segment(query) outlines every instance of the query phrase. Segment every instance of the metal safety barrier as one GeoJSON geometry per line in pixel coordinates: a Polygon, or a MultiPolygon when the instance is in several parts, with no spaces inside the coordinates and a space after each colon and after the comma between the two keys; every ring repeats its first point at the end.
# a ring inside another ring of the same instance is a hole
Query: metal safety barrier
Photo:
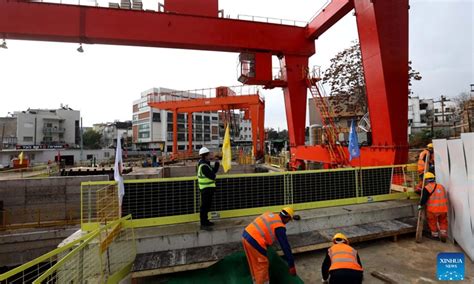
{"type": "Polygon", "coordinates": [[[94,230],[46,254],[5,273],[0,275],[0,283],[117,283],[122,279],[129,274],[132,265],[136,255],[136,250],[134,232],[132,228],[126,226],[126,222],[131,220],[131,215],[127,216],[101,226],[94,230]]]}
{"type": "MultiPolygon", "coordinates": [[[[351,168],[289,172],[228,175],[218,176],[216,181],[217,185],[211,210],[214,218],[228,218],[258,214],[266,210],[279,210],[282,205],[293,205],[297,210],[398,199],[416,198],[413,189],[418,181],[415,167],[407,165],[351,168]]],[[[132,222],[134,227],[143,227],[199,221],[200,193],[195,176],[182,178],[167,178],[125,181],[125,193],[121,210],[123,215],[131,214],[133,218],[132,222]]],[[[101,219],[97,206],[100,202],[100,193],[105,187],[114,188],[114,182],[102,181],[104,182],[84,182],[81,186],[81,206],[82,226],[83,230],[93,230],[101,219]]]]}
{"type": "Polygon", "coordinates": [[[265,155],[265,163],[271,166],[279,168],[284,169],[287,167],[288,162],[288,158],[284,156],[275,156],[265,155]]]}

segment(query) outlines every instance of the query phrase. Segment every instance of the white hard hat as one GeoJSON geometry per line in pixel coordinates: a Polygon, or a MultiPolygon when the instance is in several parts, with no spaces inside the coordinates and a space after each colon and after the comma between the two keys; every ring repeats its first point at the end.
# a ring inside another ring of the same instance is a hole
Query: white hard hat
{"type": "Polygon", "coordinates": [[[199,154],[200,155],[206,154],[210,152],[208,148],[206,147],[202,147],[201,149],[200,147],[199,154]]]}

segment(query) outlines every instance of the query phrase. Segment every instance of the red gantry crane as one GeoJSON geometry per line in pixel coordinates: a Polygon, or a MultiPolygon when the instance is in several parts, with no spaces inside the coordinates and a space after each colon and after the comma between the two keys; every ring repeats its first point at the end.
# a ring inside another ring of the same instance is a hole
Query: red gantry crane
{"type": "Polygon", "coordinates": [[[264,150],[264,111],[265,105],[264,101],[259,94],[238,95],[227,87],[218,87],[216,90],[216,97],[209,98],[200,96],[191,92],[179,92],[188,94],[188,98],[180,96],[176,96],[172,93],[155,94],[148,96],[148,105],[154,108],[173,112],[173,155],[175,158],[178,154],[178,113],[187,113],[188,143],[188,153],[192,153],[193,134],[192,115],[194,112],[215,111],[228,111],[237,109],[245,111],[249,116],[245,119],[250,119],[252,128],[253,152],[254,157],[259,158],[263,156],[264,150]]]}
{"type": "MultiPolygon", "coordinates": [[[[11,39],[71,42],[90,44],[104,44],[174,48],[234,52],[240,53],[241,71],[239,81],[252,85],[262,85],[267,88],[279,87],[283,88],[291,152],[291,165],[295,168],[304,164],[304,160],[335,164],[328,148],[323,145],[305,147],[305,132],[306,110],[308,88],[306,74],[309,59],[315,52],[315,40],[345,15],[354,10],[360,42],[372,136],[372,145],[361,148],[361,157],[349,163],[359,166],[397,164],[406,162],[408,157],[407,129],[408,119],[408,0],[333,0],[304,27],[282,24],[241,20],[219,17],[218,0],[164,0],[163,11],[150,11],[96,7],[32,2],[20,0],[0,0],[0,37],[11,39]],[[282,76],[274,80],[272,75],[272,56],[279,57],[282,76]]],[[[347,155],[347,148],[342,149],[347,155]]]]}

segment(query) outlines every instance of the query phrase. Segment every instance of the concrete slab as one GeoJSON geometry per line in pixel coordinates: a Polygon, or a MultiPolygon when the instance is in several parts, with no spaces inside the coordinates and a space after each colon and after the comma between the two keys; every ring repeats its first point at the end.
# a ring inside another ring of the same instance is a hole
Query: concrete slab
{"type": "MultiPolygon", "coordinates": [[[[328,247],[331,239],[335,232],[343,231],[348,237],[358,241],[377,238],[414,231],[415,202],[408,200],[391,201],[327,208],[307,210],[299,212],[302,220],[289,223],[287,227],[290,242],[295,252],[301,252],[328,247]]],[[[144,275],[152,273],[166,273],[184,270],[189,265],[199,269],[198,263],[211,264],[219,259],[218,254],[213,254],[212,257],[205,253],[209,248],[216,247],[228,252],[232,248],[240,248],[241,235],[245,226],[253,220],[255,216],[219,220],[215,222],[214,230],[210,232],[199,230],[197,223],[136,229],[135,234],[137,242],[137,263],[134,269],[137,275],[144,275]],[[196,257],[192,255],[195,250],[203,252],[196,257]],[[157,271],[139,272],[143,269],[157,271]],[[146,262],[149,258],[151,263],[146,262]]]]}

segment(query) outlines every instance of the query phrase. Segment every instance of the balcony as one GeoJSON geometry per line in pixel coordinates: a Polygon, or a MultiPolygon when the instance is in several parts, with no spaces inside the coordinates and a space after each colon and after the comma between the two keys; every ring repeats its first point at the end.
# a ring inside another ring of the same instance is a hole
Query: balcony
{"type": "Polygon", "coordinates": [[[65,128],[51,127],[43,127],[43,134],[56,134],[63,133],[65,132],[65,128]]]}

